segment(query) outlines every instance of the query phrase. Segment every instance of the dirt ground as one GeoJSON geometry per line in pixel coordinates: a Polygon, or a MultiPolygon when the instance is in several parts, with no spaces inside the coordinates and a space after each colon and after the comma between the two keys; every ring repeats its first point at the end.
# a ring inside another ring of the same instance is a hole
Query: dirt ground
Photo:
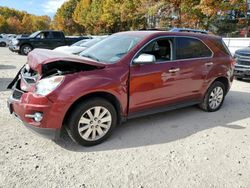
{"type": "Polygon", "coordinates": [[[24,127],[20,122],[10,115],[6,106],[6,100],[11,92],[5,89],[7,85],[13,78],[19,69],[26,61],[26,57],[12,53],[6,48],[0,48],[0,187],[77,187],[115,187],[140,187],[146,188],[186,187],[195,188],[222,187],[231,188],[241,187],[250,188],[250,81],[234,81],[233,86],[226,98],[223,106],[220,111],[213,113],[203,112],[195,106],[173,111],[131,120],[118,127],[112,136],[103,144],[93,147],[82,147],[73,143],[66,135],[57,143],[34,134],[24,127]]]}

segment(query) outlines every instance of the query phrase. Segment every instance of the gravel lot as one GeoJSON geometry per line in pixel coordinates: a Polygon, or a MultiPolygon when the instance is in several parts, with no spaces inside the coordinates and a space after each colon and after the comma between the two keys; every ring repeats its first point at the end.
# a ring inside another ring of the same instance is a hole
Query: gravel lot
{"type": "Polygon", "coordinates": [[[243,187],[250,188],[250,81],[240,82],[235,80],[231,90],[226,98],[224,105],[220,111],[213,113],[206,113],[195,107],[191,107],[132,120],[118,127],[111,138],[103,144],[93,147],[82,147],[74,143],[66,136],[58,143],[45,139],[34,134],[24,127],[21,123],[8,113],[6,105],[6,100],[10,93],[6,88],[7,84],[13,79],[19,69],[26,61],[26,57],[12,53],[6,48],[0,48],[0,178],[0,187],[105,187],[156,187],[198,187],[228,187],[243,187]]]}

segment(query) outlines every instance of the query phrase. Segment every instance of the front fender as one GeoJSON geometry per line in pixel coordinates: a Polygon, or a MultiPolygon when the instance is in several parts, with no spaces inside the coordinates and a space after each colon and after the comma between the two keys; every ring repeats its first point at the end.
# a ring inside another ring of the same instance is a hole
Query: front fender
{"type": "MultiPolygon", "coordinates": [[[[65,105],[63,111],[62,117],[64,117],[69,109],[75,101],[85,96],[93,93],[93,94],[98,92],[107,93],[113,95],[117,99],[121,106],[122,114],[126,114],[127,110],[127,106],[128,92],[127,82],[128,74],[116,74],[108,77],[107,75],[99,75],[100,71],[106,71],[104,70],[94,70],[98,73],[92,73],[95,71],[83,72],[76,73],[69,75],[65,75],[65,79],[63,83],[50,95],[47,97],[52,101],[57,101],[57,103],[64,103],[65,105]]],[[[61,123],[62,123],[63,119],[60,119],[61,123]]]]}

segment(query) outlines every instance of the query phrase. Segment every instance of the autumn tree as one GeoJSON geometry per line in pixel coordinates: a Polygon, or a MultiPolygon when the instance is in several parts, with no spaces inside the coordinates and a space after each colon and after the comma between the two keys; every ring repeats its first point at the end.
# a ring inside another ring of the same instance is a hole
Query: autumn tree
{"type": "Polygon", "coordinates": [[[8,26],[5,18],[1,15],[0,16],[0,32],[5,33],[7,32],[8,28],[8,26]]]}
{"type": "Polygon", "coordinates": [[[23,18],[21,24],[23,34],[24,33],[32,33],[33,31],[33,23],[31,15],[27,14],[25,14],[23,18]]]}
{"type": "Polygon", "coordinates": [[[63,30],[65,33],[70,34],[77,34],[84,33],[84,28],[73,20],[73,14],[79,1],[80,0],[68,0],[70,1],[66,1],[57,11],[55,17],[54,15],[53,27],[54,29],[63,30]]]}
{"type": "Polygon", "coordinates": [[[0,5],[0,33],[14,33],[18,34],[22,33],[26,33],[28,34],[38,30],[50,29],[51,18],[47,16],[37,16],[32,14],[28,14],[28,13],[24,11],[20,11],[6,7],[1,7],[0,5]]]}
{"type": "Polygon", "coordinates": [[[21,31],[21,24],[20,20],[16,17],[11,17],[7,19],[8,31],[10,33],[20,33],[21,31]]]}

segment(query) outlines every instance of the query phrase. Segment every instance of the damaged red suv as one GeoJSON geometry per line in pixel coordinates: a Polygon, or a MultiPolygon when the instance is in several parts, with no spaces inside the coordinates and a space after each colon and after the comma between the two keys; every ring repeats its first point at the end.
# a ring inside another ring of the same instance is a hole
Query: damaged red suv
{"type": "Polygon", "coordinates": [[[222,106],[224,98],[229,90],[233,79],[234,61],[221,38],[204,34],[185,33],[157,31],[133,31],[114,34],[86,50],[78,56],[64,54],[48,50],[37,49],[31,52],[28,56],[27,62],[7,88],[14,90],[8,101],[10,112],[20,119],[27,127],[54,140],[60,136],[60,130],[65,127],[72,139],[82,145],[88,146],[100,143],[109,137],[117,124],[131,118],[197,104],[204,110],[210,112],[216,111],[222,106]]]}

